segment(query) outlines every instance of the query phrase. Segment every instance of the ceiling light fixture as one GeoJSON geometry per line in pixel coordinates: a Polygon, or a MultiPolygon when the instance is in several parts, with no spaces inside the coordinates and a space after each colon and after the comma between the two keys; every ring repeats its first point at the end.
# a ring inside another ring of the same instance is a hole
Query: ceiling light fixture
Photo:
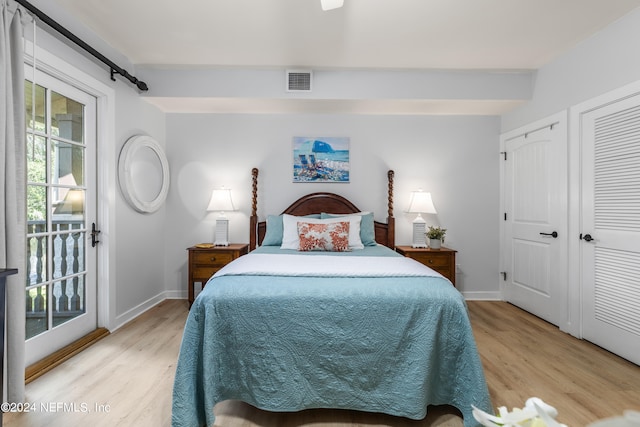
{"type": "Polygon", "coordinates": [[[321,0],[321,4],[323,12],[324,11],[326,11],[342,7],[344,2],[344,0],[321,0]]]}

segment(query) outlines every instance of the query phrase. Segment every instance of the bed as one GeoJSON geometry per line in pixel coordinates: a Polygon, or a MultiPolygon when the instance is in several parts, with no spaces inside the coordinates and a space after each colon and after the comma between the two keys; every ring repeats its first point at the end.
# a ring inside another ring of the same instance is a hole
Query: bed
{"type": "Polygon", "coordinates": [[[259,222],[257,215],[257,169],[253,169],[250,253],[230,263],[211,278],[193,303],[186,323],[176,370],[172,408],[172,427],[214,426],[214,405],[225,400],[239,400],[264,410],[287,412],[313,408],[346,409],[387,414],[414,419],[424,419],[429,405],[452,405],[462,413],[465,427],[479,426],[472,415],[472,405],[491,413],[492,407],[482,367],[471,328],[464,299],[446,278],[411,259],[402,257],[394,251],[393,172],[388,173],[388,217],[386,223],[376,222],[370,213],[364,213],[344,197],[331,193],[314,193],[300,198],[279,215],[271,215],[259,222]],[[298,248],[290,248],[291,229],[298,230],[298,248]]]}

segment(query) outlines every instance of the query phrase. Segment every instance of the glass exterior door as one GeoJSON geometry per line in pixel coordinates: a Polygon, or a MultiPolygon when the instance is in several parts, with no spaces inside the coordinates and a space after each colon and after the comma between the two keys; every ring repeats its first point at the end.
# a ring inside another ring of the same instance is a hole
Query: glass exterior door
{"type": "Polygon", "coordinates": [[[33,85],[33,70],[25,69],[30,74],[25,82],[27,179],[27,255],[26,307],[27,365],[35,362],[96,329],[96,255],[90,239],[91,225],[95,220],[95,98],[44,73],[37,72],[33,85]]]}

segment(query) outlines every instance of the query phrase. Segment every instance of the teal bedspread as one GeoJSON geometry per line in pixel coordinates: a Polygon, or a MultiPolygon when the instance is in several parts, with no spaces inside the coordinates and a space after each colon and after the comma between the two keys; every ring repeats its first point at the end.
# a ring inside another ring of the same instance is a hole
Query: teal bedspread
{"type": "Polygon", "coordinates": [[[471,413],[471,404],[491,413],[492,407],[463,296],[443,277],[344,277],[232,276],[213,277],[195,300],[186,322],[176,373],[173,394],[172,427],[214,426],[214,404],[229,399],[240,400],[260,408],[273,411],[295,411],[312,408],[334,408],[377,412],[417,419],[425,418],[428,405],[451,405],[462,411],[465,427],[478,426],[471,413]]]}

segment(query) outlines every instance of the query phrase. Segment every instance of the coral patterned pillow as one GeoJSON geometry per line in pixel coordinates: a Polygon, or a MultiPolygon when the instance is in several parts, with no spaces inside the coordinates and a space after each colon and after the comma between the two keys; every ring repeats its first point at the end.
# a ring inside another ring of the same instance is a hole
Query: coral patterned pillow
{"type": "Polygon", "coordinates": [[[299,238],[299,251],[331,251],[338,252],[349,251],[349,221],[340,221],[342,222],[322,223],[315,223],[299,222],[297,223],[299,238]]]}

